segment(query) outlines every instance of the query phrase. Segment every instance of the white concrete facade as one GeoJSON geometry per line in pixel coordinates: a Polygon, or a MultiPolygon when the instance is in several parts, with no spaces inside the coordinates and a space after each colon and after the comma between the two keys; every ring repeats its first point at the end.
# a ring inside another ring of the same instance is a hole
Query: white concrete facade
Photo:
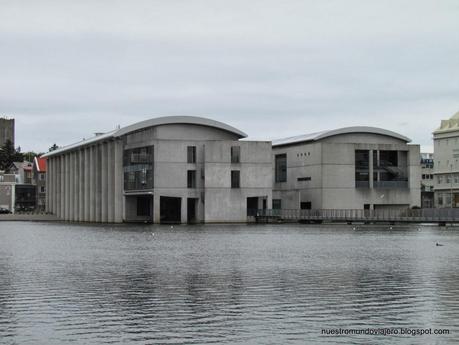
{"type": "Polygon", "coordinates": [[[344,128],[344,129],[273,141],[273,174],[274,180],[273,199],[278,208],[287,209],[361,209],[402,208],[420,206],[420,145],[408,145],[409,139],[398,134],[377,128],[363,127],[344,128]],[[276,156],[281,157],[286,155],[286,180],[282,182],[276,181],[276,156]],[[357,174],[363,176],[356,166],[357,151],[366,157],[365,170],[366,181],[357,181],[357,174]],[[384,161],[384,156],[390,156],[395,163],[391,165],[384,161]],[[386,179],[390,175],[393,180],[386,179]],[[392,173],[398,175],[396,179],[392,173]]]}
{"type": "Polygon", "coordinates": [[[433,181],[435,197],[435,206],[438,208],[444,208],[459,207],[459,112],[447,120],[442,120],[439,128],[433,133],[434,145],[434,177],[433,181]]]}
{"type": "Polygon", "coordinates": [[[271,142],[240,141],[247,135],[233,127],[207,119],[192,117],[164,117],[145,121],[71,145],[47,154],[49,167],[47,209],[64,220],[94,222],[152,221],[156,223],[170,221],[183,223],[192,222],[247,222],[248,197],[259,200],[257,208],[270,207],[272,198],[272,179],[271,142]],[[238,147],[238,162],[232,161],[232,147],[238,147]],[[190,162],[189,153],[190,147],[195,149],[194,159],[190,162]],[[239,177],[237,187],[232,180],[233,172],[239,177]]]}

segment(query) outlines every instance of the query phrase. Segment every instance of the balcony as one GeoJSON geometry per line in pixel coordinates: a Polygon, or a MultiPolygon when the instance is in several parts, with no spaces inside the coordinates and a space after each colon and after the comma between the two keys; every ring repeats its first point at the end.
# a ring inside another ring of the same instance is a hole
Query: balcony
{"type": "Polygon", "coordinates": [[[355,181],[355,187],[358,188],[369,188],[369,181],[355,181]]]}
{"type": "Polygon", "coordinates": [[[387,189],[407,189],[408,187],[408,181],[374,181],[373,184],[374,188],[387,189]]]}

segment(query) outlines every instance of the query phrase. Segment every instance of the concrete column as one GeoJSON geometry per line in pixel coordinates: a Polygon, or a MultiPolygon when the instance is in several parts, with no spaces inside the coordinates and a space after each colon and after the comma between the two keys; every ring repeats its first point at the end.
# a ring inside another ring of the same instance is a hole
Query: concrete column
{"type": "Polygon", "coordinates": [[[54,157],[52,157],[53,162],[52,167],[53,174],[52,179],[53,189],[53,193],[52,198],[53,196],[52,205],[52,213],[57,216],[57,204],[58,206],[57,199],[58,179],[58,159],[55,155],[54,157]]]}
{"type": "Polygon", "coordinates": [[[374,170],[373,166],[374,162],[373,157],[373,150],[370,150],[369,153],[369,188],[371,188],[371,190],[374,186],[373,174],[374,170]]]}
{"type": "Polygon", "coordinates": [[[153,196],[153,221],[155,224],[159,224],[160,222],[160,196],[156,191],[153,196]]]}
{"type": "Polygon", "coordinates": [[[80,222],[84,221],[84,188],[85,184],[84,167],[84,149],[80,149],[78,152],[78,158],[79,180],[79,189],[78,210],[78,221],[80,222]]]}
{"type": "Polygon", "coordinates": [[[114,142],[108,142],[107,153],[108,160],[107,173],[107,177],[108,185],[107,183],[108,188],[107,193],[108,202],[107,207],[107,216],[108,222],[114,222],[114,190],[115,186],[114,179],[114,142]]]}
{"type": "Polygon", "coordinates": [[[106,223],[108,222],[108,156],[107,143],[103,143],[101,146],[101,160],[100,158],[101,164],[101,222],[106,223]]]}
{"type": "Polygon", "coordinates": [[[187,204],[187,197],[183,197],[182,199],[181,197],[181,222],[182,224],[186,224],[187,222],[187,209],[188,211],[187,204]]]}
{"type": "Polygon", "coordinates": [[[59,217],[64,220],[65,206],[65,178],[64,159],[64,155],[60,155],[60,185],[59,206],[60,210],[59,213],[59,217]]]}
{"type": "Polygon", "coordinates": [[[90,170],[89,175],[90,185],[89,189],[90,195],[90,202],[89,207],[90,219],[91,223],[96,221],[96,214],[95,210],[96,200],[96,180],[95,175],[96,167],[95,160],[96,162],[95,153],[95,146],[91,146],[93,147],[90,147],[90,170]]]}
{"type": "Polygon", "coordinates": [[[71,155],[72,154],[69,153],[65,154],[65,219],[66,221],[70,220],[71,194],[70,171],[70,159],[71,155]]]}
{"type": "MultiPolygon", "coordinates": [[[[47,170],[45,178],[45,192],[46,190],[45,199],[45,212],[49,212],[49,191],[50,187],[49,178],[49,158],[47,161],[47,170]]],[[[38,191],[37,192],[38,194],[38,191]]]]}
{"type": "Polygon", "coordinates": [[[78,150],[74,152],[73,159],[73,190],[74,194],[73,205],[73,210],[72,221],[78,221],[79,211],[79,188],[80,178],[78,160],[79,150],[78,150]]]}
{"type": "Polygon", "coordinates": [[[86,147],[84,150],[84,182],[85,180],[84,187],[84,221],[86,222],[90,221],[90,162],[90,149],[86,147]]]}
{"type": "Polygon", "coordinates": [[[96,194],[95,199],[96,203],[95,212],[96,212],[95,217],[96,222],[101,222],[101,205],[102,201],[101,196],[102,191],[101,178],[101,169],[102,166],[101,161],[101,145],[96,145],[95,148],[95,169],[96,191],[95,189],[96,194]]]}
{"type": "Polygon", "coordinates": [[[115,207],[114,217],[114,221],[118,223],[122,222],[124,218],[123,209],[123,204],[124,194],[123,196],[124,188],[123,163],[123,144],[121,140],[116,140],[114,143],[115,152],[114,159],[114,175],[115,179],[114,183],[115,189],[114,201],[115,207]]]}
{"type": "Polygon", "coordinates": [[[74,188],[74,152],[72,152],[68,154],[68,170],[69,198],[68,215],[67,217],[69,221],[73,221],[74,213],[74,197],[75,193],[74,188]]]}

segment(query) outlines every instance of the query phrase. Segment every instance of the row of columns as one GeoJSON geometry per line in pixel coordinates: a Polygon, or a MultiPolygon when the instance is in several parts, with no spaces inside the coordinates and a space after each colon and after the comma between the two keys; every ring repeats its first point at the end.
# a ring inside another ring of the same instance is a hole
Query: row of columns
{"type": "Polygon", "coordinates": [[[64,220],[69,221],[96,222],[123,222],[123,181],[122,142],[118,140],[106,141],[48,157],[47,190],[46,202],[48,212],[52,213],[64,220]]]}

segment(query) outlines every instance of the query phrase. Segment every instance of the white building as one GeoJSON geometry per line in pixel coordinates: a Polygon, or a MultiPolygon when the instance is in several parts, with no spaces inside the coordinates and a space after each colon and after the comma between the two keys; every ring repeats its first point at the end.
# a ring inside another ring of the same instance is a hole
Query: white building
{"type": "Polygon", "coordinates": [[[310,134],[273,141],[274,188],[273,193],[273,208],[281,209],[363,209],[402,208],[420,206],[420,145],[407,145],[411,140],[401,135],[384,129],[369,127],[351,127],[310,134]]]}
{"type": "Polygon", "coordinates": [[[434,143],[434,179],[435,201],[435,205],[440,208],[451,207],[459,207],[459,112],[447,120],[442,120],[439,128],[433,133],[434,143]]]}
{"type": "Polygon", "coordinates": [[[180,116],[150,119],[61,148],[44,155],[48,158],[47,185],[47,210],[65,220],[74,221],[108,222],[138,221],[191,223],[196,222],[245,222],[252,209],[268,208],[272,201],[272,177],[271,142],[257,141],[240,141],[246,134],[226,124],[204,118],[180,116]]]}
{"type": "Polygon", "coordinates": [[[421,208],[433,208],[435,203],[434,202],[434,159],[432,153],[421,153],[421,208]]]}

